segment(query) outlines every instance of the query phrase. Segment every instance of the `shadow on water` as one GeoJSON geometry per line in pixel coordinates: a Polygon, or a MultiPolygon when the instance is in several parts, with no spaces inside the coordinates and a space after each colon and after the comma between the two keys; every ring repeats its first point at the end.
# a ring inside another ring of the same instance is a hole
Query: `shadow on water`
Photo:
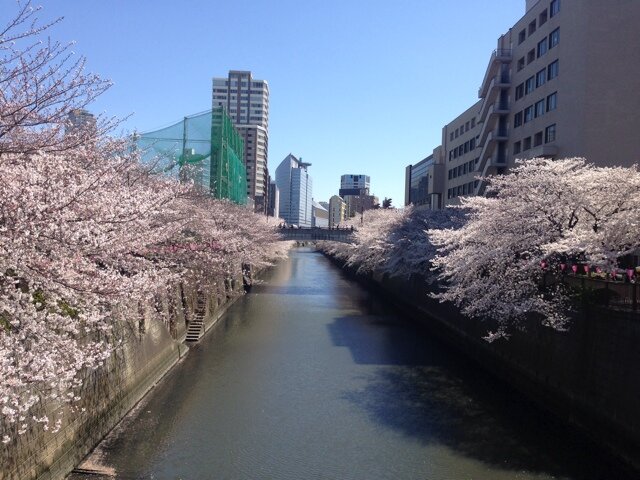
{"type": "Polygon", "coordinates": [[[631,474],[620,471],[618,466],[587,439],[537,407],[519,393],[429,336],[427,332],[396,316],[388,305],[372,297],[357,299],[367,314],[337,317],[327,328],[334,345],[348,348],[355,363],[379,366],[374,373],[364,376],[365,387],[343,393],[344,398],[363,411],[377,424],[400,432],[426,445],[443,445],[464,456],[498,468],[520,472],[525,471],[560,478],[587,480],[632,479],[631,474]]]}

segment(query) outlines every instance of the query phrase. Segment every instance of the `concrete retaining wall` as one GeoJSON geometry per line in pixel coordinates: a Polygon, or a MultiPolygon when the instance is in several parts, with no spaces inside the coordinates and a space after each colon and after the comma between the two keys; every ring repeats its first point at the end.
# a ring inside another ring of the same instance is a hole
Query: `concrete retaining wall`
{"type": "MultiPolygon", "coordinates": [[[[188,323],[197,308],[198,297],[202,295],[205,305],[205,329],[210,328],[230,305],[244,293],[242,276],[238,274],[234,279],[219,279],[206,293],[181,285],[163,297],[155,299],[154,305],[130,305],[121,307],[117,313],[128,319],[120,326],[119,336],[124,339],[124,345],[115,352],[104,367],[87,374],[76,411],[71,412],[65,407],[61,431],[54,434],[35,428],[0,448],[0,480],[29,480],[33,479],[52,480],[63,479],[181,358],[188,353],[188,347],[183,343],[188,323]]],[[[55,411],[60,405],[50,403],[40,405],[34,415],[55,411]]]]}
{"type": "Polygon", "coordinates": [[[580,429],[592,439],[632,468],[640,472],[640,322],[640,316],[627,312],[591,308],[586,308],[575,316],[568,332],[558,332],[533,321],[527,323],[525,331],[515,331],[509,339],[489,343],[482,339],[491,328],[490,324],[463,316],[453,305],[440,303],[429,297],[430,289],[421,278],[391,278],[381,275],[358,275],[346,269],[353,276],[393,301],[406,312],[451,346],[474,359],[486,369],[507,381],[545,409],[580,429]]]}

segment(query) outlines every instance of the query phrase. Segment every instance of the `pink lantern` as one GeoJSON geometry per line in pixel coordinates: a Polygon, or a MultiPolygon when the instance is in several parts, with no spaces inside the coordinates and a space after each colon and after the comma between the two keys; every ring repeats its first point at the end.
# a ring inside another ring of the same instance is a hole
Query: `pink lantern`
{"type": "Polygon", "coordinates": [[[543,270],[547,267],[547,265],[546,260],[545,262],[544,260],[540,262],[540,265],[543,270]]]}
{"type": "Polygon", "coordinates": [[[589,265],[584,265],[584,269],[586,274],[588,275],[590,270],[590,269],[589,265]]]}
{"type": "Polygon", "coordinates": [[[561,263],[560,266],[562,272],[564,272],[566,268],[566,264],[565,263],[561,263]]]}
{"type": "Polygon", "coordinates": [[[578,266],[576,265],[572,265],[572,267],[571,267],[574,274],[578,273],[577,272],[578,266]]]}
{"type": "Polygon", "coordinates": [[[596,267],[596,271],[598,274],[602,273],[602,269],[600,267],[596,267]]]}
{"type": "Polygon", "coordinates": [[[629,279],[630,280],[632,279],[634,272],[634,270],[632,269],[627,269],[626,272],[629,279]]]}

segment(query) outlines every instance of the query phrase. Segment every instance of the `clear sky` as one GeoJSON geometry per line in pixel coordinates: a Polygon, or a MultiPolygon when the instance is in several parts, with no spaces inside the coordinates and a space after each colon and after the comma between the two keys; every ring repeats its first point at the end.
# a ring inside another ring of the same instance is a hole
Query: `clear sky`
{"type": "MultiPolygon", "coordinates": [[[[269,166],[271,173],[289,152],[313,164],[309,171],[314,181],[314,198],[320,202],[337,193],[341,174],[370,174],[372,192],[381,198],[391,197],[395,206],[403,205],[405,167],[426,157],[441,141],[441,127],[477,101],[477,91],[498,38],[524,14],[526,0],[444,0],[170,0],[41,0],[43,20],[63,15],[64,21],[49,32],[52,38],[63,41],[76,40],[75,51],[87,57],[89,70],[113,81],[115,85],[89,109],[121,117],[133,114],[123,125],[124,130],[147,131],[176,122],[184,116],[211,108],[211,78],[226,76],[229,69],[251,70],[255,78],[268,80],[270,88],[269,166]]],[[[0,19],[3,25],[15,9],[14,0],[1,0],[0,19]]]]}

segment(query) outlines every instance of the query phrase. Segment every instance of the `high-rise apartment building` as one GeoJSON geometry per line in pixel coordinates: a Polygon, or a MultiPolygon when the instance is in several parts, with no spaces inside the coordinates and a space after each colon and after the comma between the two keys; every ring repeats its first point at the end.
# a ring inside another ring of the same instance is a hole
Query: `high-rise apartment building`
{"type": "Polygon", "coordinates": [[[247,194],[255,203],[256,211],[266,212],[268,201],[268,171],[267,167],[268,153],[269,86],[265,80],[254,79],[250,71],[237,71],[231,70],[226,78],[213,78],[212,97],[213,108],[223,106],[233,121],[235,126],[243,138],[245,147],[244,160],[247,172],[247,194]]]}
{"type": "Polygon", "coordinates": [[[537,157],[558,158],[580,156],[599,166],[615,165],[628,166],[638,162],[640,155],[640,139],[635,124],[640,114],[640,63],[636,47],[640,44],[640,2],[624,0],[525,0],[525,15],[497,40],[497,49],[492,53],[478,92],[479,101],[445,126],[442,131],[442,144],[433,151],[433,162],[428,167],[427,203],[433,209],[458,202],[459,196],[484,194],[485,183],[482,179],[489,175],[505,173],[515,164],[516,159],[537,157]]]}
{"type": "Polygon", "coordinates": [[[80,129],[86,129],[88,128],[94,131],[97,129],[97,120],[95,116],[87,110],[83,109],[72,109],[68,114],[68,121],[67,132],[72,132],[80,129]]]}
{"type": "Polygon", "coordinates": [[[280,164],[276,170],[276,184],[280,192],[279,205],[279,215],[288,225],[297,225],[301,227],[312,227],[312,180],[308,173],[307,169],[312,164],[303,162],[290,153],[280,164]]]}

